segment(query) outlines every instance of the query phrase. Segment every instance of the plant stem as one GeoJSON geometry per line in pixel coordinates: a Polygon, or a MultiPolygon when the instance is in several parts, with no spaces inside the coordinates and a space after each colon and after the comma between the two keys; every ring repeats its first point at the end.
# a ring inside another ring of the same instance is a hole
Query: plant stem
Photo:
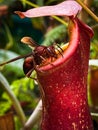
{"type": "Polygon", "coordinates": [[[58,21],[66,26],[69,26],[67,25],[69,24],[60,18],[56,16],[51,16],[58,21]]]}
{"type": "Polygon", "coordinates": [[[24,2],[29,5],[36,8],[36,7],[40,7],[38,5],[34,4],[34,3],[27,0],[21,0],[19,1],[24,2]]]}
{"type": "Polygon", "coordinates": [[[0,73],[0,82],[2,83],[3,87],[3,88],[7,93],[11,100],[15,109],[20,120],[23,126],[24,126],[25,122],[26,122],[26,118],[24,113],[19,103],[19,102],[14,94],[10,88],[10,85],[9,84],[3,75],[0,73]]]}
{"type": "Polygon", "coordinates": [[[40,100],[37,106],[34,111],[31,115],[27,122],[25,124],[24,128],[21,129],[23,130],[31,130],[32,128],[36,123],[37,122],[38,122],[41,117],[42,109],[42,100],[40,100]]]}
{"type": "Polygon", "coordinates": [[[80,0],[76,0],[86,11],[89,15],[91,15],[93,19],[97,22],[98,22],[98,18],[86,5],[80,0]]]}

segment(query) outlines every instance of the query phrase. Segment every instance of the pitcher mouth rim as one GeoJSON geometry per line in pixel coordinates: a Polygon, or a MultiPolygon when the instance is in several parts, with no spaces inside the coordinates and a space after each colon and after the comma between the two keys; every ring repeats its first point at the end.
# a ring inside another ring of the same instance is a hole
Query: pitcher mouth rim
{"type": "Polygon", "coordinates": [[[79,30],[76,18],[74,21],[74,18],[71,22],[71,23],[70,38],[69,43],[64,45],[61,47],[64,51],[62,54],[63,56],[60,55],[57,59],[52,62],[51,63],[51,64],[44,65],[40,66],[37,66],[37,71],[40,72],[48,72],[51,71],[49,72],[56,70],[56,69],[61,67],[61,65],[62,67],[64,63],[65,64],[72,56],[76,50],[78,46],[79,43],[80,45],[79,38],[79,30]]]}

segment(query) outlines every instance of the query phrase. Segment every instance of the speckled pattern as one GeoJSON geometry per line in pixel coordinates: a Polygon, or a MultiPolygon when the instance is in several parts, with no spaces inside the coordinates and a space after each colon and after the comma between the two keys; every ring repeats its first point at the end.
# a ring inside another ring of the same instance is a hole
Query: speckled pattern
{"type": "MultiPolygon", "coordinates": [[[[43,112],[41,129],[44,130],[93,130],[93,127],[91,118],[87,101],[87,80],[88,64],[89,54],[90,38],[92,34],[92,31],[86,26],[81,23],[78,19],[74,19],[75,23],[74,22],[74,27],[78,27],[79,29],[79,44],[78,44],[74,53],[68,60],[62,63],[64,65],[59,66],[55,71],[51,71],[51,73],[45,74],[47,73],[40,74],[38,71],[37,74],[38,78],[41,89],[44,93],[42,97],[43,97],[43,112]],[[79,26],[75,26],[76,24],[79,26]]],[[[53,68],[57,66],[53,66],[53,68]]]]}

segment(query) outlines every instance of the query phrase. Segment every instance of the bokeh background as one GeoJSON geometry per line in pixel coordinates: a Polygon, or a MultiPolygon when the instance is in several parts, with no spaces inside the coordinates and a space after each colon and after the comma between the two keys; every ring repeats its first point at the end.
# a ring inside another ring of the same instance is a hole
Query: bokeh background
{"type": "MultiPolygon", "coordinates": [[[[36,6],[52,5],[57,4],[63,1],[64,0],[0,0],[0,63],[7,61],[10,59],[15,58],[15,57],[27,54],[32,51],[27,45],[21,43],[21,38],[25,36],[28,36],[33,38],[39,45],[43,45],[47,46],[56,43],[60,45],[64,44],[68,41],[67,24],[62,24],[59,20],[55,19],[52,17],[30,18],[32,19],[26,18],[22,19],[13,12],[16,11],[25,11],[31,8],[38,7],[36,6]]],[[[23,65],[24,59],[23,59],[16,61],[7,65],[0,67],[0,73],[6,80],[9,84],[9,86],[11,90],[18,100],[24,112],[27,119],[28,119],[35,108],[37,104],[40,99],[40,94],[39,90],[38,85],[33,79],[27,78],[25,76],[23,72],[23,65]]],[[[88,99],[90,110],[91,111],[95,126],[95,129],[98,130],[97,124],[98,120],[98,114],[97,116],[98,110],[98,23],[89,15],[84,11],[82,11],[82,12],[79,16],[83,22],[87,23],[89,26],[93,28],[94,32],[94,36],[91,42],[90,55],[90,60],[93,60],[89,67],[88,82],[88,99]]],[[[12,129],[19,130],[22,126],[22,124],[16,112],[15,108],[11,99],[5,89],[6,84],[2,84],[1,79],[0,80],[0,117],[8,115],[9,112],[13,113],[12,116],[14,119],[14,123],[12,117],[10,120],[15,126],[16,127],[12,129]]],[[[90,9],[98,16],[98,0],[90,0],[86,3],[90,9]]],[[[39,130],[40,128],[39,126],[40,122],[39,120],[32,130],[39,130]]],[[[58,17],[67,23],[67,18],[62,17],[58,17]]],[[[37,77],[34,71],[32,74],[33,77],[37,77]]],[[[7,124],[5,120],[4,125],[7,124]]],[[[4,124],[0,123],[0,126],[4,124]]],[[[0,118],[1,121],[3,119],[1,118],[0,118]]],[[[81,1],[85,2],[85,0],[81,1]]]]}

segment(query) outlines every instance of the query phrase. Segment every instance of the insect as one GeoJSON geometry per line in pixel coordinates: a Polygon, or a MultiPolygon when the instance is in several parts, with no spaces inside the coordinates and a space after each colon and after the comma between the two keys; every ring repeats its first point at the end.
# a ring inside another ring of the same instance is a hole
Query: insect
{"type": "MultiPolygon", "coordinates": [[[[1,66],[3,66],[4,65],[12,62],[22,58],[25,58],[23,65],[23,69],[24,73],[27,77],[31,78],[31,76],[30,76],[33,70],[36,70],[36,67],[39,65],[44,64],[47,60],[45,59],[50,59],[50,61],[55,60],[53,59],[57,59],[57,57],[58,57],[56,52],[55,49],[54,45],[51,45],[47,47],[48,46],[39,45],[30,37],[23,37],[21,40],[21,42],[28,45],[32,48],[33,48],[33,51],[30,53],[26,55],[17,57],[1,64],[0,65],[1,66]]],[[[61,55],[62,53],[58,50],[61,55]]],[[[49,61],[46,63],[50,63],[52,65],[49,61]]],[[[61,48],[60,49],[63,51],[61,48]]]]}

